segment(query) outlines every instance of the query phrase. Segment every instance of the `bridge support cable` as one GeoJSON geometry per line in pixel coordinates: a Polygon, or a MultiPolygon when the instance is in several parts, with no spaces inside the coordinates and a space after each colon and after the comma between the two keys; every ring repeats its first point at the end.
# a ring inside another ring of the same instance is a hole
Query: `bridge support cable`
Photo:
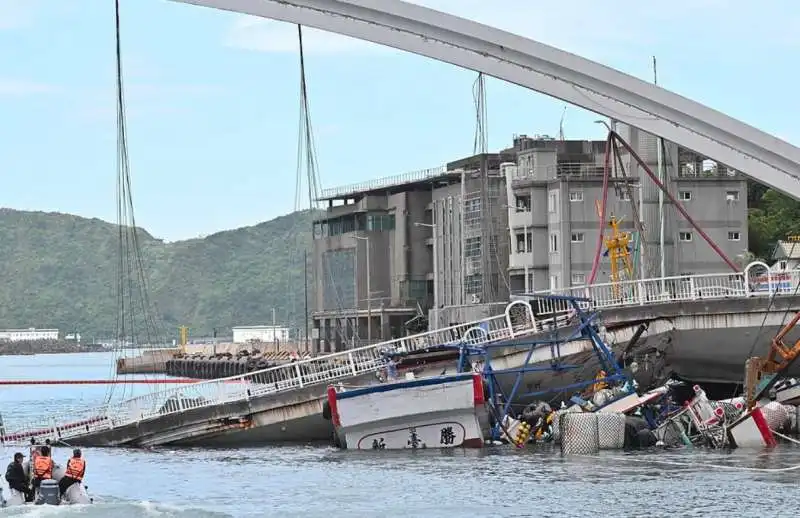
{"type": "MultiPolygon", "coordinates": [[[[160,332],[161,324],[152,308],[153,303],[149,295],[147,274],[134,213],[130,164],[128,146],[121,43],[121,25],[120,0],[115,0],[115,34],[117,138],[117,190],[116,194],[117,212],[118,252],[116,272],[116,297],[117,303],[115,360],[112,364],[113,378],[116,379],[116,360],[122,356],[121,351],[130,343],[139,346],[159,347],[165,342],[165,334],[160,332]]],[[[114,396],[113,384],[106,393],[106,403],[114,396]]]]}
{"type": "MultiPolygon", "coordinates": [[[[297,30],[299,49],[300,89],[301,98],[300,107],[297,153],[296,207],[299,208],[300,204],[303,178],[306,179],[309,210],[315,210],[319,205],[318,199],[321,194],[321,185],[317,153],[311,118],[310,104],[306,74],[306,67],[302,26],[297,24],[297,30]]],[[[333,271],[331,258],[323,253],[322,260],[322,272],[317,272],[316,261],[313,261],[312,276],[319,279],[323,276],[334,293],[338,311],[340,315],[344,312],[344,301],[340,291],[336,286],[344,280],[338,279],[333,271]]],[[[358,316],[353,322],[346,318],[339,320],[344,320],[344,327],[338,324],[333,327],[344,343],[347,339],[346,329],[351,328],[353,338],[358,334],[358,316]]],[[[358,299],[357,281],[354,276],[353,281],[356,285],[356,299],[358,299]]],[[[354,310],[357,314],[359,300],[356,300],[354,310]]],[[[326,289],[323,281],[323,291],[326,289]]],[[[357,258],[357,246],[355,254],[357,258]]]]}
{"type": "MultiPolygon", "coordinates": [[[[490,224],[483,226],[490,235],[481,236],[482,254],[484,267],[489,271],[484,272],[483,279],[485,293],[488,297],[485,302],[496,301],[498,296],[497,289],[495,283],[491,281],[493,268],[497,267],[497,274],[501,278],[506,290],[510,293],[510,285],[507,266],[500,259],[500,250],[505,248],[505,240],[509,239],[507,232],[496,232],[499,223],[497,215],[497,197],[488,174],[488,161],[481,159],[481,206],[485,207],[486,213],[485,217],[490,224]]],[[[479,72],[473,86],[473,102],[476,119],[473,146],[473,155],[484,154],[488,153],[489,148],[488,139],[488,115],[486,81],[485,74],[479,72]]],[[[466,200],[462,200],[461,211],[465,210],[466,200]]],[[[465,283],[465,273],[463,269],[461,283],[465,283]]],[[[462,237],[462,248],[464,240],[462,237]]]]}
{"type": "Polygon", "coordinates": [[[594,284],[600,261],[604,239],[604,235],[607,206],[608,191],[610,171],[612,146],[613,139],[610,132],[606,140],[604,156],[603,175],[602,194],[599,213],[598,236],[595,253],[590,274],[586,284],[590,285],[594,284]]]}
{"type": "Polygon", "coordinates": [[[636,249],[638,260],[644,264],[645,256],[646,241],[644,233],[644,225],[643,220],[638,208],[631,184],[632,178],[627,175],[625,166],[623,162],[618,142],[612,139],[613,149],[612,149],[614,164],[613,169],[619,170],[619,176],[623,178],[624,182],[624,191],[629,201],[631,208],[633,222],[638,234],[636,249]]]}
{"type": "Polygon", "coordinates": [[[680,202],[675,198],[641,157],[619,134],[612,130],[609,134],[609,138],[616,142],[620,143],[625,149],[644,171],[675,207],[689,224],[694,228],[709,245],[732,270],[738,273],[740,269],[719,247],[708,235],[694,220],[688,213],[680,202]]]}

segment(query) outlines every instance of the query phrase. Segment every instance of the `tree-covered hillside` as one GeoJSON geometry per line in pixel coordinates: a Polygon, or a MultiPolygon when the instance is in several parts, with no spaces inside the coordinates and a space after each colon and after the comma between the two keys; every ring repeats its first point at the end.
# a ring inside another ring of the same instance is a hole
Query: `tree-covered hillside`
{"type": "MultiPolygon", "coordinates": [[[[271,323],[273,307],[279,323],[293,323],[302,326],[304,309],[303,252],[310,245],[312,214],[307,211],[292,214],[253,226],[214,234],[202,239],[165,243],[140,228],[139,237],[150,279],[150,292],[168,333],[174,336],[178,325],[188,325],[193,336],[211,333],[214,327],[226,334],[231,326],[271,323]]],[[[114,287],[116,280],[117,226],[97,219],[89,219],[67,214],[20,211],[0,208],[0,328],[56,327],[65,332],[77,330],[87,339],[113,336],[116,322],[116,301],[114,287]]]]}
{"type": "Polygon", "coordinates": [[[800,203],[786,196],[752,181],[748,181],[749,233],[749,250],[757,257],[769,261],[774,247],[778,240],[786,239],[790,235],[800,235],[800,203]]]}

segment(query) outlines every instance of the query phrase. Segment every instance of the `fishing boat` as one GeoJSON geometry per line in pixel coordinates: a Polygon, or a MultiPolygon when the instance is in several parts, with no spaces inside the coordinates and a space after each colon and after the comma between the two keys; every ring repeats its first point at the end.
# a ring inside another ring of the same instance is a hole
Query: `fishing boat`
{"type": "Polygon", "coordinates": [[[419,379],[410,379],[350,389],[343,387],[329,387],[327,395],[334,427],[339,445],[345,448],[363,450],[447,448],[478,448],[484,445],[483,429],[488,426],[488,414],[484,407],[484,390],[482,374],[477,373],[460,373],[419,379]]]}
{"type": "MultiPolygon", "coordinates": [[[[562,328],[556,327],[516,343],[516,361],[511,365],[508,353],[494,361],[492,357],[497,348],[508,349],[508,343],[472,346],[466,336],[462,342],[447,346],[458,352],[458,373],[417,379],[413,373],[407,371],[405,380],[397,381],[396,364],[391,360],[386,366],[394,371],[385,377],[386,383],[359,387],[329,386],[327,401],[339,446],[349,449],[396,449],[482,447],[486,439],[509,440],[509,420],[521,421],[523,412],[516,411],[520,406],[527,407],[546,393],[553,393],[590,411],[600,410],[634,393],[634,388],[612,353],[599,336],[594,314],[585,313],[586,300],[574,297],[547,296],[571,306],[573,318],[562,328]],[[570,363],[576,352],[593,353],[595,362],[570,363]],[[596,376],[582,377],[575,371],[582,371],[588,366],[596,365],[601,369],[596,376]],[[541,376],[550,378],[550,386],[535,388],[529,381],[541,376]]],[[[485,332],[476,327],[465,334],[485,332]]]]}

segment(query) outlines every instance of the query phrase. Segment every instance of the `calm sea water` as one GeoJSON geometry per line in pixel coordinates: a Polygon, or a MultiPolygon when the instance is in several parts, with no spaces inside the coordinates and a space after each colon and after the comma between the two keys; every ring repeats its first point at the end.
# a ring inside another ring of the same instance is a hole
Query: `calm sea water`
{"type": "MultiPolygon", "coordinates": [[[[165,448],[147,451],[123,449],[83,449],[88,465],[86,482],[97,503],[87,507],[5,509],[0,516],[161,517],[393,517],[458,518],[465,517],[582,516],[719,516],[752,517],[796,515],[800,469],[788,471],[756,471],[800,465],[800,449],[787,447],[768,453],[667,452],[627,454],[610,452],[595,457],[563,459],[552,451],[513,451],[505,447],[485,451],[343,452],[317,445],[214,450],[165,448]]],[[[102,386],[1,386],[0,410],[7,425],[24,416],[41,415],[102,403],[108,389],[102,386]]],[[[0,379],[96,379],[110,376],[112,359],[109,353],[0,357],[0,379]]],[[[57,448],[56,459],[66,462],[69,448],[57,448]]],[[[147,391],[145,385],[134,388],[136,392],[147,391]]],[[[9,462],[14,451],[4,450],[9,462]]]]}

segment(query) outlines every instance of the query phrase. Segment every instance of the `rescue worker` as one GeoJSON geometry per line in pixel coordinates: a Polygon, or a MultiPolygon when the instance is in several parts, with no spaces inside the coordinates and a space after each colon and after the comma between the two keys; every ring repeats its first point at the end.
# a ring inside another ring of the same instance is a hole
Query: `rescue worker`
{"type": "Polygon", "coordinates": [[[39,454],[35,459],[33,463],[33,488],[38,489],[42,480],[52,479],[54,466],[54,462],[50,455],[50,447],[45,445],[40,448],[39,454]]]}
{"type": "Polygon", "coordinates": [[[18,491],[24,494],[26,501],[32,501],[32,491],[28,483],[23,464],[24,455],[20,452],[14,454],[13,461],[8,465],[5,477],[10,489],[18,491]]]}
{"type": "Polygon", "coordinates": [[[86,465],[84,458],[83,460],[81,450],[77,448],[73,450],[73,455],[67,462],[65,473],[59,482],[59,487],[61,495],[63,495],[69,487],[76,483],[81,483],[84,477],[86,465]]]}

